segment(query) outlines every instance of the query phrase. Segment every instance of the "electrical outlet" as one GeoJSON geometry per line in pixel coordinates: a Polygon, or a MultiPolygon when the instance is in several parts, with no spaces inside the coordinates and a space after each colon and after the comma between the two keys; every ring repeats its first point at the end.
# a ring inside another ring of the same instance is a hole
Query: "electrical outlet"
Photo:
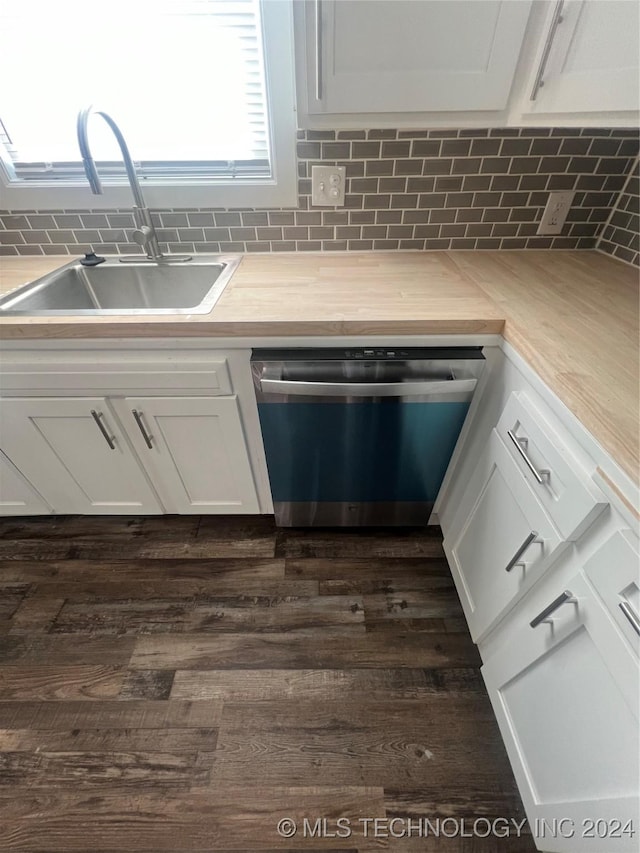
{"type": "Polygon", "coordinates": [[[550,193],[542,218],[537,231],[538,235],[556,235],[561,233],[575,194],[572,190],[565,192],[554,192],[550,193]]]}
{"type": "Polygon", "coordinates": [[[312,198],[311,202],[313,206],[344,206],[345,195],[346,167],[342,166],[312,166],[312,198]]]}

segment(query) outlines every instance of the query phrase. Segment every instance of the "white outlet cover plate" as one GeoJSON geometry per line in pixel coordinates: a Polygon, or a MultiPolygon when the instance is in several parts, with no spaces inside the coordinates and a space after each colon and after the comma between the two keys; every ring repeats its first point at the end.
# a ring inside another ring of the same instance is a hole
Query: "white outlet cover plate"
{"type": "Polygon", "coordinates": [[[560,192],[551,192],[542,216],[537,232],[538,235],[558,235],[562,233],[562,230],[575,195],[575,191],[564,191],[560,192]]]}
{"type": "Polygon", "coordinates": [[[312,166],[311,172],[312,186],[312,198],[311,202],[313,206],[344,206],[345,194],[346,166],[312,166]]]}

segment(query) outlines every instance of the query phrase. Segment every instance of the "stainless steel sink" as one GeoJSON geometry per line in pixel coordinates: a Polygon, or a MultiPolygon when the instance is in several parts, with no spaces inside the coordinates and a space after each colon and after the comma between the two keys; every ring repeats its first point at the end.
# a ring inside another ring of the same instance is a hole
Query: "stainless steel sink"
{"type": "Polygon", "coordinates": [[[195,314],[208,313],[218,300],[240,261],[238,256],[200,255],[185,263],[172,263],[168,261],[141,263],[121,263],[118,258],[109,259],[96,267],[86,267],[75,261],[15,291],[0,298],[0,316],[67,316],[195,314]]]}

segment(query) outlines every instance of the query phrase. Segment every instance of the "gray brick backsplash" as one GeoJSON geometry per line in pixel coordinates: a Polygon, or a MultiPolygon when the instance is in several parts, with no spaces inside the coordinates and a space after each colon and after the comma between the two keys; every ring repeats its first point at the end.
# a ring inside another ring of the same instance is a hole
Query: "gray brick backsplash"
{"type": "MultiPolygon", "coordinates": [[[[551,248],[598,248],[628,262],[638,264],[639,191],[637,171],[632,175],[639,148],[637,130],[603,128],[495,128],[485,129],[297,131],[298,205],[296,209],[166,209],[152,212],[163,250],[177,252],[244,252],[551,248]],[[347,166],[345,208],[315,208],[311,203],[311,165],[326,163],[347,166]],[[550,191],[576,190],[573,204],[560,237],[537,236],[537,228],[550,191]]],[[[90,248],[103,253],[133,254],[140,250],[130,239],[134,222],[130,208],[96,212],[88,209],[33,211],[0,211],[0,254],[78,254],[90,248]]]]}
{"type": "Polygon", "coordinates": [[[603,251],[636,266],[640,266],[640,176],[638,159],[636,158],[634,165],[617,198],[614,206],[603,227],[600,226],[597,247],[603,251]]]}

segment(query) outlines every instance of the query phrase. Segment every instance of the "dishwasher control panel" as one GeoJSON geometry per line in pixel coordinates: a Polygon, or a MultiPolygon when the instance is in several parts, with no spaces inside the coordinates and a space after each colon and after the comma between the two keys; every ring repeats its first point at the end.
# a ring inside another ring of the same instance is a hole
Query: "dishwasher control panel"
{"type": "Polygon", "coordinates": [[[333,348],[320,348],[262,349],[253,351],[253,360],[282,362],[301,361],[339,361],[362,360],[390,361],[438,360],[483,359],[482,347],[396,347],[363,347],[333,348]]]}

